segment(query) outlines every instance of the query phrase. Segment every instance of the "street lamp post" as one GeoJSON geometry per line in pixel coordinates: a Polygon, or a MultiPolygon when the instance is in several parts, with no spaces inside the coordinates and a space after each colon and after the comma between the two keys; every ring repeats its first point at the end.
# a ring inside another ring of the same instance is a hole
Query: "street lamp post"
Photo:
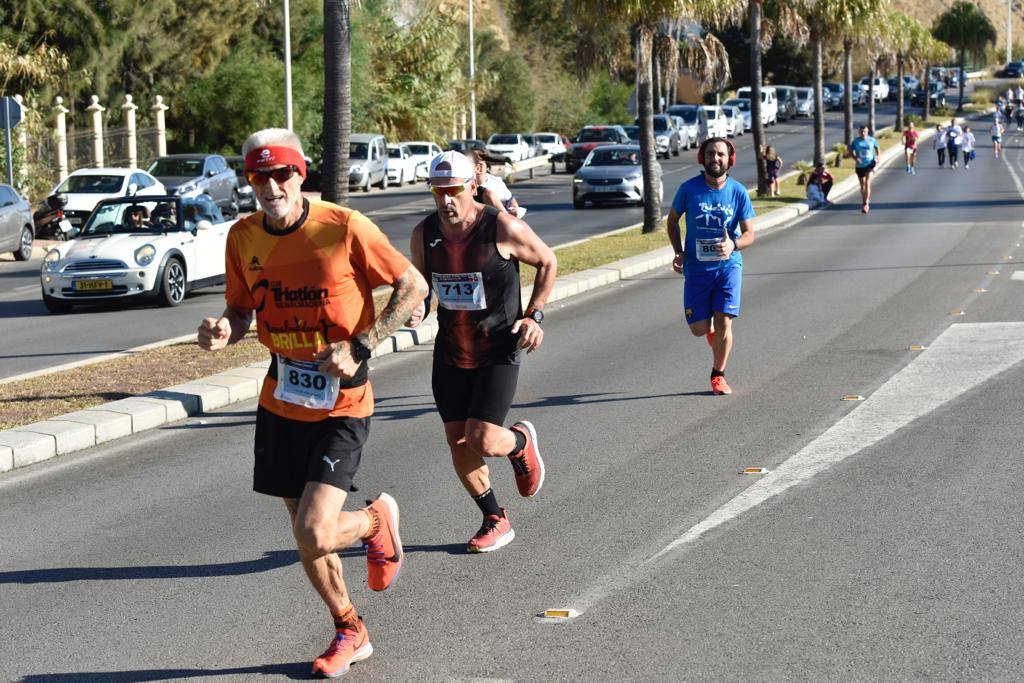
{"type": "Polygon", "coordinates": [[[290,44],[290,21],[289,0],[283,0],[284,8],[284,47],[285,69],[285,104],[286,126],[287,130],[293,130],[292,97],[291,67],[290,44]]]}
{"type": "Polygon", "coordinates": [[[469,64],[470,108],[470,139],[477,139],[476,118],[475,87],[474,41],[473,34],[474,29],[473,14],[473,0],[468,0],[469,45],[469,64]]]}

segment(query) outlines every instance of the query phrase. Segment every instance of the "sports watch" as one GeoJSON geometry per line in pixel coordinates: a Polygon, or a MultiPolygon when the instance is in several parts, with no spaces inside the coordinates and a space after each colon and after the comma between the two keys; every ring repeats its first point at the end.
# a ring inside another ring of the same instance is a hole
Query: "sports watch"
{"type": "Polygon", "coordinates": [[[372,355],[372,350],[368,347],[357,337],[353,337],[349,339],[351,350],[351,354],[357,361],[362,362],[369,360],[372,355]]]}
{"type": "Polygon", "coordinates": [[[538,309],[530,308],[525,313],[525,317],[529,318],[535,321],[536,323],[541,324],[544,319],[544,315],[543,311],[538,309]]]}

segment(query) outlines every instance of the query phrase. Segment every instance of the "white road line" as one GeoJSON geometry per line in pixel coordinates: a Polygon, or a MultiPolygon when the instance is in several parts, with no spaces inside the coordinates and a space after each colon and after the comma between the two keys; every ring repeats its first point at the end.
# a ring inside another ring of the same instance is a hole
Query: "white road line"
{"type": "Polygon", "coordinates": [[[1024,281],[1024,271],[1015,271],[1009,279],[1019,281],[1024,281]]]}
{"type": "Polygon", "coordinates": [[[600,601],[638,581],[642,575],[699,539],[708,532],[853,455],[879,442],[920,417],[928,414],[996,375],[1024,360],[1024,323],[955,324],[943,332],[930,346],[862,403],[811,443],[649,558],[601,579],[582,595],[572,601],[548,601],[552,604],[567,604],[582,614],[600,601]]]}

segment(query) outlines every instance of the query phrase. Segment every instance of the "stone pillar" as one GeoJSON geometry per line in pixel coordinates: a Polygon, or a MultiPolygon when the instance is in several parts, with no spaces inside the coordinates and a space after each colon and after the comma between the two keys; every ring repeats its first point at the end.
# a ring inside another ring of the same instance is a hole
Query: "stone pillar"
{"type": "Polygon", "coordinates": [[[22,152],[22,162],[18,172],[20,180],[17,184],[24,189],[28,179],[28,143],[27,130],[28,126],[26,120],[28,117],[24,102],[24,98],[20,95],[14,95],[14,99],[22,108],[23,112],[21,125],[17,128],[18,132],[17,136],[19,145],[22,152]]]}
{"type": "Polygon", "coordinates": [[[165,156],[167,153],[166,143],[165,112],[169,107],[163,104],[163,97],[158,94],[155,98],[155,103],[151,109],[154,113],[157,132],[157,156],[165,156]]]}
{"type": "Polygon", "coordinates": [[[56,120],[57,166],[58,164],[59,180],[62,181],[68,176],[68,156],[66,122],[66,114],[70,111],[62,105],[64,99],[59,96],[55,98],[55,104],[53,109],[56,120]]]}
{"type": "Polygon", "coordinates": [[[94,166],[99,168],[104,166],[102,114],[106,109],[98,103],[98,96],[94,95],[91,98],[91,103],[85,110],[91,114],[92,119],[93,143],[93,152],[94,166]]]}
{"type": "Polygon", "coordinates": [[[136,111],[139,107],[133,104],[131,94],[125,94],[125,102],[121,107],[123,112],[126,130],[128,162],[129,167],[134,168],[138,166],[137,154],[136,131],[136,111]]]}

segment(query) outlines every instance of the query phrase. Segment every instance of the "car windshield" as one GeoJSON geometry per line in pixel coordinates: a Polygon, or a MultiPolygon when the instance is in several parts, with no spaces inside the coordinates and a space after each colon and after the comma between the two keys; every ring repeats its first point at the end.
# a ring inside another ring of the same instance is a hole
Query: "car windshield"
{"type": "Polygon", "coordinates": [[[519,143],[519,138],[515,135],[492,135],[489,140],[489,144],[498,145],[514,145],[519,143]]]}
{"type": "Polygon", "coordinates": [[[557,136],[553,135],[540,134],[540,135],[535,136],[536,140],[541,143],[557,143],[558,141],[557,136]]]}
{"type": "Polygon", "coordinates": [[[83,193],[110,194],[120,192],[124,180],[124,176],[108,175],[71,175],[56,189],[56,193],[83,193]]]}
{"type": "Polygon", "coordinates": [[[670,110],[671,114],[679,116],[688,124],[693,124],[697,123],[697,110],[694,108],[688,108],[684,109],[676,109],[670,110]]]}
{"type": "Polygon", "coordinates": [[[750,108],[750,101],[747,99],[733,99],[726,102],[727,105],[738,107],[741,111],[748,111],[750,108]]]}
{"type": "Polygon", "coordinates": [[[350,145],[350,159],[359,159],[364,160],[368,159],[369,146],[368,143],[360,143],[352,142],[350,145]]]}
{"type": "Polygon", "coordinates": [[[615,141],[617,138],[613,129],[584,129],[580,134],[578,140],[582,142],[615,141]]]}
{"type": "Polygon", "coordinates": [[[202,175],[203,163],[203,159],[177,158],[160,158],[153,162],[147,171],[153,175],[158,177],[162,176],[169,177],[177,176],[182,177],[196,177],[202,175]]]}
{"type": "Polygon", "coordinates": [[[402,150],[399,148],[392,148],[388,147],[388,154],[389,158],[398,159],[402,159],[402,150]]]}
{"type": "Polygon", "coordinates": [[[93,212],[78,237],[91,237],[118,234],[155,234],[180,230],[177,215],[177,204],[173,201],[142,201],[130,202],[101,203],[93,212]]]}
{"type": "Polygon", "coordinates": [[[639,150],[635,149],[620,149],[608,150],[596,149],[590,156],[585,164],[586,167],[603,166],[639,166],[639,150]]]}
{"type": "Polygon", "coordinates": [[[660,117],[653,117],[653,130],[656,132],[665,132],[668,128],[668,123],[666,118],[660,117]]]}
{"type": "Polygon", "coordinates": [[[412,154],[417,155],[430,155],[430,145],[408,145],[409,148],[412,154]]]}
{"type": "Polygon", "coordinates": [[[631,126],[623,126],[627,136],[634,140],[639,140],[640,131],[639,126],[633,125],[631,126]]]}

